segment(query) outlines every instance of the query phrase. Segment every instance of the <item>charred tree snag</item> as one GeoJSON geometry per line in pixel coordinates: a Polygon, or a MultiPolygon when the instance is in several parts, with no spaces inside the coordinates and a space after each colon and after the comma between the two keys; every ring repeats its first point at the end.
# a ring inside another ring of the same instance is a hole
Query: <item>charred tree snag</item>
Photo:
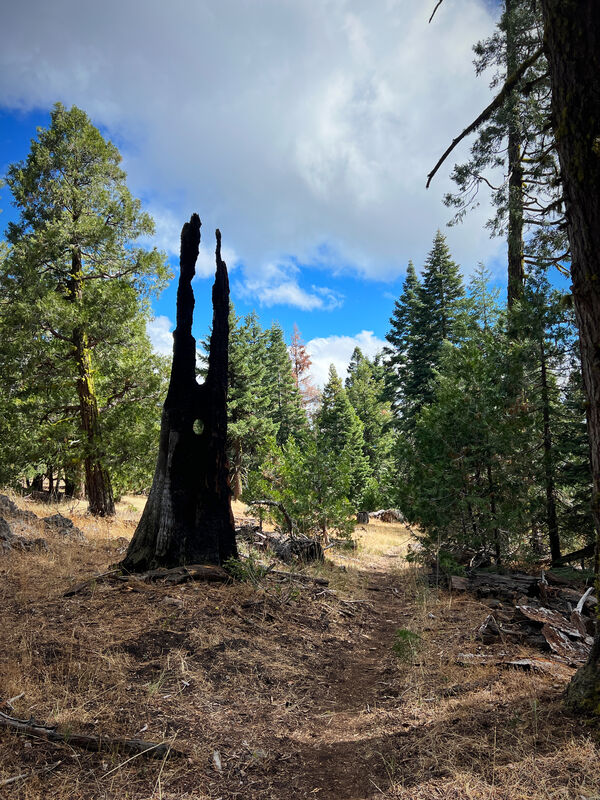
{"type": "Polygon", "coordinates": [[[217,229],[216,272],[212,291],[213,320],[207,376],[204,384],[198,384],[196,378],[196,343],[192,333],[194,296],[191,284],[200,243],[200,219],[195,213],[183,227],[181,237],[180,273],[177,297],[177,326],[174,332],[173,358],[169,388],[163,408],[158,459],[152,486],[145,509],[121,566],[132,573],[163,567],[169,568],[189,564],[220,564],[237,554],[226,453],[227,429],[227,406],[229,285],[226,265],[221,258],[221,236],[217,229]]]}

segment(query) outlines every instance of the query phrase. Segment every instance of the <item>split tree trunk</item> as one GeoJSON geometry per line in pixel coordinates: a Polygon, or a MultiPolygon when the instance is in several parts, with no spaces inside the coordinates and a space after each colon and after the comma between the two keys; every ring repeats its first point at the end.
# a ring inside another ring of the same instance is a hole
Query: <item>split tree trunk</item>
{"type": "Polygon", "coordinates": [[[229,315],[229,286],[226,265],[221,259],[221,236],[217,229],[216,272],[212,293],[213,320],[207,376],[203,385],[196,381],[196,342],[192,335],[194,300],[192,285],[200,240],[200,219],[195,213],[182,229],[179,284],[177,295],[177,326],[175,331],[172,367],[168,392],[163,409],[158,460],[148,502],[121,566],[133,572],[198,563],[221,564],[230,557],[237,556],[226,452],[227,434],[227,402],[229,315]]]}
{"type": "MultiPolygon", "coordinates": [[[[600,16],[598,12],[598,0],[541,0],[546,48],[551,80],[554,129],[563,180],[569,239],[572,255],[571,272],[574,303],[580,335],[582,369],[587,403],[587,421],[590,444],[593,482],[592,509],[598,542],[600,542],[600,78],[600,16]]],[[[600,713],[600,638],[597,637],[587,665],[577,672],[568,689],[567,700],[572,707],[585,712],[600,713]]]]}

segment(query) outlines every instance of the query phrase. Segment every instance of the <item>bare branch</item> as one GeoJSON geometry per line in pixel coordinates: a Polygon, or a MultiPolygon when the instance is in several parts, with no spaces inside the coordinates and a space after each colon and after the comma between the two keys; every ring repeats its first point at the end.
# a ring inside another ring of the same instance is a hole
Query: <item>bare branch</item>
{"type": "Polygon", "coordinates": [[[481,126],[492,114],[496,110],[501,106],[507,97],[526,71],[543,53],[543,48],[539,48],[532,56],[521,64],[518,68],[505,82],[500,92],[494,99],[470,125],[457,137],[453,141],[443,154],[427,177],[426,188],[429,188],[431,182],[439,168],[457,145],[467,136],[481,126]]]}
{"type": "Polygon", "coordinates": [[[441,4],[442,4],[443,0],[438,0],[438,1],[429,19],[429,23],[431,23],[434,17],[437,10],[441,4]]]}

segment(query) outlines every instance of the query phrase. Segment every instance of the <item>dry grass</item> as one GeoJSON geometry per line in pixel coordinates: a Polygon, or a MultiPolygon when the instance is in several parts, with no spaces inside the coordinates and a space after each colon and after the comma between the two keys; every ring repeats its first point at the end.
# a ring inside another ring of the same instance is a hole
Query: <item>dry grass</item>
{"type": "MultiPolygon", "coordinates": [[[[478,650],[473,635],[487,608],[468,596],[453,597],[425,586],[402,558],[409,534],[402,526],[377,523],[364,527],[358,552],[337,551],[325,565],[308,571],[329,578],[330,588],[269,578],[256,587],[249,584],[162,586],[97,582],[71,598],[62,597],[67,587],[117,562],[139,514],[139,498],[124,498],[114,522],[91,520],[81,508],[61,508],[87,534],[87,542],[68,542],[39,529],[50,541],[48,553],[13,553],[0,559],[0,600],[3,610],[0,649],[0,698],[16,697],[13,714],[83,732],[173,742],[187,757],[155,761],[89,753],[0,730],[0,780],[61,760],[55,771],[2,787],[7,798],[122,798],[126,800],[159,800],[314,797],[347,800],[374,797],[401,798],[580,799],[600,796],[596,733],[564,712],[560,695],[572,671],[565,669],[553,675],[503,671],[496,667],[458,667],[456,653],[478,650]],[[418,645],[398,658],[392,650],[398,628],[418,634],[418,645]]],[[[37,513],[45,517],[55,510],[28,504],[37,513]]]]}

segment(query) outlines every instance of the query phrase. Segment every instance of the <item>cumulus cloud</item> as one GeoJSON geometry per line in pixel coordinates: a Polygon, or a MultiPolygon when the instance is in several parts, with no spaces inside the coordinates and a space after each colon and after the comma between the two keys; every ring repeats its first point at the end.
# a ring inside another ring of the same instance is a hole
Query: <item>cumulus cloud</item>
{"type": "Polygon", "coordinates": [[[343,305],[343,295],[336,291],[327,287],[312,285],[309,291],[299,285],[298,279],[301,269],[297,264],[288,261],[283,263],[273,264],[266,264],[260,272],[255,274],[246,274],[243,280],[235,282],[233,287],[236,294],[250,301],[257,301],[262,306],[268,307],[279,304],[289,305],[307,311],[320,310],[331,311],[343,305]]]}
{"type": "MultiPolygon", "coordinates": [[[[298,263],[311,263],[323,247],[336,254],[334,269],[346,268],[376,280],[397,277],[410,257],[421,264],[436,229],[449,217],[439,200],[450,186],[445,168],[430,191],[424,190],[425,176],[448,143],[490,100],[486,80],[473,77],[471,45],[493,30],[490,5],[483,0],[446,0],[429,26],[430,3],[407,0],[382,0],[374,5],[357,0],[323,0],[317,3],[277,0],[248,3],[241,0],[171,0],[144,0],[143,13],[135,0],[106,0],[102,4],[67,0],[22,0],[5,5],[0,33],[0,106],[7,108],[47,108],[57,100],[83,107],[121,146],[133,191],[150,200],[158,223],[157,238],[170,253],[177,253],[180,227],[192,209],[200,212],[206,232],[219,226],[231,251],[227,262],[244,261],[239,283],[250,293],[261,291],[264,304],[285,302],[316,309],[330,306],[326,288],[304,290],[285,254],[292,254],[298,263]],[[264,272],[271,263],[281,263],[279,275],[264,272]]],[[[449,231],[449,244],[456,259],[466,268],[496,255],[498,248],[483,229],[484,210],[473,212],[465,224],[449,231]]],[[[212,245],[207,245],[200,262],[200,274],[212,274],[212,245]]]]}
{"type": "MultiPolygon", "coordinates": [[[[181,230],[183,222],[174,212],[151,204],[147,209],[153,218],[155,225],[155,234],[150,237],[144,237],[145,244],[156,247],[171,257],[179,255],[181,230]]],[[[215,272],[215,258],[214,249],[215,245],[211,243],[212,232],[208,233],[202,226],[201,232],[201,240],[198,257],[196,264],[196,278],[205,278],[212,277],[215,272]]],[[[227,264],[229,273],[238,265],[239,260],[232,247],[222,243],[221,255],[227,264]]]]}
{"type": "Polygon", "coordinates": [[[161,315],[154,318],[147,323],[147,333],[153,348],[157,352],[163,355],[171,355],[173,348],[173,339],[172,332],[175,326],[168,317],[161,315]]]}
{"type": "Polygon", "coordinates": [[[355,347],[359,347],[365,356],[372,358],[384,348],[385,341],[376,337],[372,331],[364,330],[354,336],[347,336],[334,335],[326,337],[321,337],[312,339],[306,343],[306,349],[311,359],[310,375],[313,381],[319,388],[323,388],[328,379],[329,368],[332,363],[343,380],[346,376],[348,365],[355,347]]]}

